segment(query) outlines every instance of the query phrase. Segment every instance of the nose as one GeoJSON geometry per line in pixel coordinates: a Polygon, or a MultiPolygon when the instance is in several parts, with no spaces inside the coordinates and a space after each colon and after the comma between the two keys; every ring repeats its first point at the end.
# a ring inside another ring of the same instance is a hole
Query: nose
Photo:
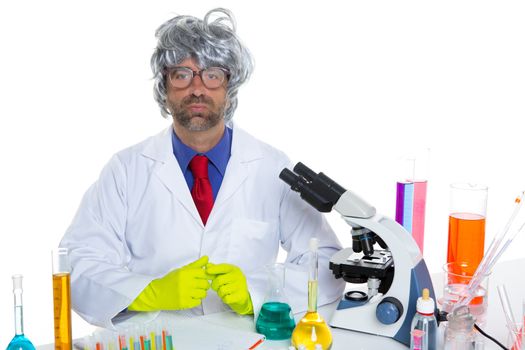
{"type": "Polygon", "coordinates": [[[193,78],[190,85],[190,92],[197,97],[203,95],[205,87],[200,76],[200,75],[195,74],[193,78]]]}

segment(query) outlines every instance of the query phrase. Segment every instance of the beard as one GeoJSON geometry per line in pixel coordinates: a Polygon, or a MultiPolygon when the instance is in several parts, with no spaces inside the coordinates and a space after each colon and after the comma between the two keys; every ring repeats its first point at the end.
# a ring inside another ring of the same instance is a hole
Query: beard
{"type": "Polygon", "coordinates": [[[168,101],[166,102],[169,110],[170,110],[174,120],[184,128],[190,131],[206,131],[217,125],[224,117],[225,106],[225,102],[216,106],[212,99],[204,95],[198,96],[191,95],[186,97],[180,102],[168,101]],[[208,110],[204,112],[192,112],[187,108],[189,105],[194,103],[205,104],[208,110]]]}

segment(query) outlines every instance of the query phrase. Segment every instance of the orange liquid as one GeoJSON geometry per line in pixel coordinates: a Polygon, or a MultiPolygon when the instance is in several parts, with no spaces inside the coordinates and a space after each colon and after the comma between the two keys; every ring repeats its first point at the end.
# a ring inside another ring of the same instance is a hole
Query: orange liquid
{"type": "Polygon", "coordinates": [[[449,216],[449,230],[448,243],[447,262],[467,262],[468,264],[464,272],[469,276],[473,275],[483,257],[484,252],[485,230],[485,217],[476,214],[462,213],[454,213],[449,216]]]}
{"type": "Polygon", "coordinates": [[[70,279],[70,275],[66,273],[53,274],[53,292],[54,314],[54,323],[55,345],[55,350],[68,350],[72,349],[71,312],[70,279]]]}

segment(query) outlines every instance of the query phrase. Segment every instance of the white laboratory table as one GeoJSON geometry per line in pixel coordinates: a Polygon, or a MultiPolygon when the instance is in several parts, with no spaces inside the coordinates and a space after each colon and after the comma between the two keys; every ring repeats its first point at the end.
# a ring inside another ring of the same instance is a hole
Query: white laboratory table
{"type": "MultiPolygon", "coordinates": [[[[525,280],[522,275],[525,270],[525,259],[520,259],[498,263],[489,279],[488,311],[485,331],[504,343],[507,335],[504,316],[496,287],[501,284],[505,284],[516,317],[522,317],[522,303],[525,297],[525,280]]],[[[332,350],[366,350],[387,349],[392,350],[408,348],[402,344],[389,338],[361,333],[353,331],[332,328],[333,340],[332,350]]],[[[254,332],[254,323],[252,317],[240,316],[230,312],[226,312],[191,318],[191,322],[202,322],[204,337],[206,325],[215,324],[249,332],[254,332]]],[[[280,350],[288,350],[289,341],[273,341],[267,340],[258,346],[257,350],[269,349],[280,350]]],[[[432,276],[435,293],[438,298],[442,295],[443,281],[443,274],[439,273],[432,276]]],[[[337,302],[320,308],[319,311],[325,320],[329,320],[330,316],[335,309],[337,302]]],[[[485,350],[500,349],[494,343],[486,338],[485,343],[485,350]]],[[[53,350],[53,343],[36,347],[40,350],[53,350]]],[[[303,313],[295,315],[297,321],[302,317],[303,313]]],[[[192,350],[201,349],[191,346],[192,350]]],[[[207,346],[207,350],[214,348],[207,346]]],[[[183,317],[180,322],[185,322],[183,317]]]]}

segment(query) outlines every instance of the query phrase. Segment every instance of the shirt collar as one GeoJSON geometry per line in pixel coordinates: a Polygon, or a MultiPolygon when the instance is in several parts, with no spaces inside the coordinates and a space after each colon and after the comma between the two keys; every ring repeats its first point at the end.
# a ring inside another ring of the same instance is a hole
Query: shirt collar
{"type": "MultiPolygon", "coordinates": [[[[210,161],[217,169],[224,178],[225,171],[231,154],[232,129],[225,127],[225,130],[221,139],[214,147],[207,152],[199,154],[206,155],[210,161]]],[[[178,137],[174,131],[172,131],[172,138],[173,152],[183,172],[184,173],[188,167],[189,163],[193,157],[199,153],[183,143],[178,137]]]]}

